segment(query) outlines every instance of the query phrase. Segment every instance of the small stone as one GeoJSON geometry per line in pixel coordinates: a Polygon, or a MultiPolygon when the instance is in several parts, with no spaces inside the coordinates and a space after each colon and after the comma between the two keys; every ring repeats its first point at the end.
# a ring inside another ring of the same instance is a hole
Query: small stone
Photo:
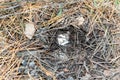
{"type": "Polygon", "coordinates": [[[31,76],[37,76],[37,74],[36,70],[33,70],[30,72],[31,76]]]}
{"type": "Polygon", "coordinates": [[[27,69],[25,69],[24,72],[24,74],[28,74],[29,70],[27,69]]]}
{"type": "Polygon", "coordinates": [[[20,68],[19,66],[18,73],[20,73],[20,74],[24,72],[25,68],[21,66],[20,68]]]}
{"type": "Polygon", "coordinates": [[[22,62],[22,66],[26,66],[27,65],[27,61],[26,60],[22,60],[21,64],[22,62]]]}
{"type": "Polygon", "coordinates": [[[35,66],[35,62],[33,61],[29,63],[29,67],[32,68],[36,67],[35,66]]]}

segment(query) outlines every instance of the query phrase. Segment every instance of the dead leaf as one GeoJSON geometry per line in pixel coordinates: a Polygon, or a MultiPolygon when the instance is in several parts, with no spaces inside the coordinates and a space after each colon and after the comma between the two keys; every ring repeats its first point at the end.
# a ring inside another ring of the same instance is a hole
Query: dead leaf
{"type": "Polygon", "coordinates": [[[34,24],[30,23],[26,23],[25,26],[25,30],[24,34],[25,34],[27,38],[32,39],[33,36],[35,32],[35,29],[34,24]]]}
{"type": "Polygon", "coordinates": [[[85,20],[83,17],[79,16],[80,17],[76,18],[77,24],[78,26],[82,25],[85,20]]]}

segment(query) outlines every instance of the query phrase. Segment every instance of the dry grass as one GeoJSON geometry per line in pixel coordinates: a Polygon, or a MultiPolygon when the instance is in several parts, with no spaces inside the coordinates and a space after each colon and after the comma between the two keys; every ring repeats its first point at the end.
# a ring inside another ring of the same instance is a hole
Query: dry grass
{"type": "MultiPolygon", "coordinates": [[[[104,32],[104,34],[101,33],[104,37],[96,47],[93,54],[95,55],[98,50],[105,51],[105,53],[108,53],[106,59],[106,61],[108,61],[113,64],[112,67],[113,68],[117,69],[120,65],[120,49],[119,51],[120,43],[120,7],[120,1],[118,4],[117,0],[110,0],[106,1],[102,0],[90,0],[78,1],[71,0],[71,3],[69,0],[63,1],[65,0],[59,0],[64,3],[63,12],[58,15],[60,8],[59,9],[60,2],[57,2],[57,0],[52,0],[53,2],[52,4],[49,0],[42,1],[34,2],[36,1],[30,2],[29,2],[18,0],[6,0],[2,2],[0,2],[0,80],[22,80],[23,75],[22,77],[20,74],[19,76],[17,71],[20,65],[22,59],[17,57],[16,54],[17,52],[26,50],[37,49],[37,47],[31,46],[37,41],[29,42],[28,40],[25,36],[23,32],[24,32],[24,26],[26,22],[33,22],[36,27],[36,29],[43,28],[48,28],[53,27],[65,18],[70,16],[80,11],[80,12],[90,20],[89,25],[90,27],[86,36],[90,35],[95,28],[104,32]],[[104,45],[109,45],[108,49],[105,48],[108,48],[104,45]],[[20,1],[21,2],[16,2],[16,1],[20,1]],[[113,55],[112,57],[110,56],[113,55]]],[[[42,71],[48,76],[50,76],[55,80],[56,80],[54,74],[46,69],[40,64],[39,66],[42,71]]],[[[41,76],[39,80],[44,80],[41,76]]],[[[35,79],[28,75],[29,76],[28,78],[30,78],[35,79]]],[[[100,63],[97,63],[93,61],[93,63],[98,64],[100,63]]],[[[103,67],[105,66],[101,65],[99,65],[103,67]]],[[[105,54],[103,53],[103,55],[107,55],[105,54]]],[[[27,76],[23,78],[27,78],[27,76]]]]}

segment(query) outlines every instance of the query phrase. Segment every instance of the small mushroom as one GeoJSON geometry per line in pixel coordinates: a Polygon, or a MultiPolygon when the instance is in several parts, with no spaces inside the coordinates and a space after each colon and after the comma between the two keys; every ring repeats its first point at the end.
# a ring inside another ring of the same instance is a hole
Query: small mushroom
{"type": "Polygon", "coordinates": [[[69,32],[67,33],[59,34],[57,38],[58,44],[64,46],[69,43],[69,32]]]}

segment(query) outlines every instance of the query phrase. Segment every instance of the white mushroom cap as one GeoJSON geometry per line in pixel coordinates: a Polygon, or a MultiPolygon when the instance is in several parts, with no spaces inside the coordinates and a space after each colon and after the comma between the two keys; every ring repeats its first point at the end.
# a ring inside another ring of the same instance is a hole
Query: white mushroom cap
{"type": "Polygon", "coordinates": [[[57,40],[59,45],[65,46],[65,45],[69,43],[69,34],[67,33],[63,33],[65,34],[59,34],[57,40]]]}

